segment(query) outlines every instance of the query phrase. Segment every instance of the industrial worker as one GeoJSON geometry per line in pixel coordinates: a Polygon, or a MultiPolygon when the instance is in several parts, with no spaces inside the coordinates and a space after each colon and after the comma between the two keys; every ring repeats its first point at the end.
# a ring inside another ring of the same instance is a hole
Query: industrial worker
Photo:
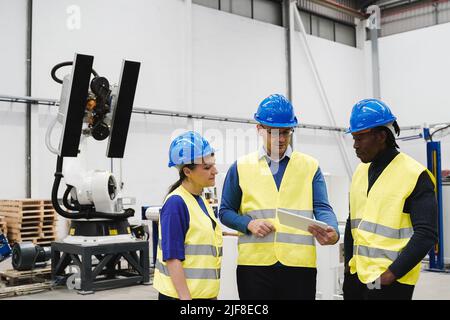
{"type": "Polygon", "coordinates": [[[214,186],[217,172],[215,165],[214,149],[210,145],[201,135],[193,131],[189,131],[178,136],[171,143],[169,153],[169,167],[176,167],[179,174],[179,180],[171,186],[161,211],[159,223],[159,242],[154,279],[154,287],[159,293],[159,300],[216,299],[219,293],[220,273],[222,254],[222,232],[219,224],[210,205],[202,196],[203,188],[214,186]]]}
{"type": "Polygon", "coordinates": [[[394,299],[410,300],[419,277],[421,261],[437,240],[437,204],[435,196],[435,180],[431,173],[421,164],[407,155],[398,151],[395,135],[399,135],[400,131],[396,118],[386,104],[376,99],[366,99],[355,104],[351,113],[349,133],[353,134],[355,154],[361,161],[353,175],[350,192],[350,215],[347,222],[344,241],[345,245],[345,260],[346,268],[343,287],[344,299],[348,300],[357,299],[361,300],[394,299]]]}
{"type": "Polygon", "coordinates": [[[305,154],[292,150],[290,144],[294,129],[298,124],[292,104],[283,95],[275,94],[262,100],[254,117],[257,122],[257,131],[264,141],[260,150],[238,159],[230,168],[224,182],[221,204],[219,215],[223,224],[239,232],[238,247],[237,285],[240,299],[246,300],[251,299],[303,299],[314,300],[316,292],[316,253],[314,237],[323,245],[335,244],[339,238],[337,219],[328,201],[325,181],[317,160],[305,154]],[[295,214],[317,219],[328,224],[328,228],[310,227],[309,232],[281,225],[278,220],[277,209],[285,209],[295,214]]]}

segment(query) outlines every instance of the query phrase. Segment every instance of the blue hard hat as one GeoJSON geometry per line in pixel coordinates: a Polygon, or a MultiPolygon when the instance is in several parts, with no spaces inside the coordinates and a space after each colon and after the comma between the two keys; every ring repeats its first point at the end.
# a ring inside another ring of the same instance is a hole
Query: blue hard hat
{"type": "Polygon", "coordinates": [[[282,128],[289,127],[293,127],[297,126],[298,122],[296,116],[295,116],[293,107],[290,101],[282,95],[278,94],[273,94],[266,98],[260,103],[257,111],[254,115],[254,119],[261,124],[273,127],[278,127],[282,128]]]}
{"type": "Polygon", "coordinates": [[[350,126],[346,133],[353,133],[376,127],[380,126],[384,126],[397,120],[396,118],[392,113],[389,107],[383,102],[377,99],[364,99],[355,104],[353,107],[350,119],[350,126]]]}
{"type": "Polygon", "coordinates": [[[171,143],[169,150],[169,161],[168,166],[171,167],[179,165],[193,164],[196,159],[202,158],[212,154],[216,151],[210,146],[209,142],[198,133],[193,131],[188,131],[176,137],[171,143]]]}

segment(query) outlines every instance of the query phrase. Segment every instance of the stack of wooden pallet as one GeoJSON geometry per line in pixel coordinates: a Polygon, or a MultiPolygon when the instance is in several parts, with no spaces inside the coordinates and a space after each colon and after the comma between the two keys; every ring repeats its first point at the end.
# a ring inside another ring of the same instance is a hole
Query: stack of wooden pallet
{"type": "Polygon", "coordinates": [[[40,268],[29,271],[22,271],[10,270],[0,271],[0,299],[3,298],[15,296],[40,292],[51,289],[54,286],[50,280],[51,274],[51,270],[50,266],[45,268],[40,268]]]}
{"type": "Polygon", "coordinates": [[[7,233],[7,224],[6,220],[4,216],[0,216],[0,233],[3,233],[6,237],[7,233]]]}
{"type": "Polygon", "coordinates": [[[42,245],[50,245],[52,241],[55,241],[57,236],[56,229],[57,215],[50,200],[23,199],[25,200],[0,200],[0,216],[4,216],[7,223],[7,231],[8,239],[11,245],[17,242],[31,241],[35,244],[42,245]]]}

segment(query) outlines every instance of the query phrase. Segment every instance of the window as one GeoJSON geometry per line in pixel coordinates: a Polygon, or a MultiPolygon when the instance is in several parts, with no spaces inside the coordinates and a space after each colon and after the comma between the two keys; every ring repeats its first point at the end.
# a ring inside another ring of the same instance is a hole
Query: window
{"type": "Polygon", "coordinates": [[[333,41],[335,40],[334,37],[334,22],[330,20],[322,18],[319,18],[319,37],[333,41]]]}
{"type": "MultiPolygon", "coordinates": [[[[311,16],[310,14],[303,11],[300,11],[300,16],[305,28],[307,34],[312,34],[311,31],[311,16]]],[[[296,30],[299,31],[301,30],[297,30],[297,28],[296,27],[296,30]]]]}
{"type": "Polygon", "coordinates": [[[196,4],[242,16],[253,19],[277,25],[282,26],[282,0],[192,0],[194,4],[196,4]]]}
{"type": "Polygon", "coordinates": [[[203,6],[215,9],[219,9],[219,4],[220,0],[192,0],[192,3],[198,4],[203,6]]]}
{"type": "Polygon", "coordinates": [[[253,17],[252,10],[252,1],[250,0],[230,0],[231,4],[231,13],[246,17],[251,18],[253,17]]]}
{"type": "Polygon", "coordinates": [[[282,25],[282,12],[280,3],[264,0],[253,0],[253,18],[257,20],[277,25],[282,25]]]}
{"type": "Polygon", "coordinates": [[[231,13],[232,11],[232,0],[220,0],[220,9],[221,11],[225,11],[231,13]]]}
{"type": "Polygon", "coordinates": [[[356,48],[356,37],[355,28],[346,25],[340,24],[335,24],[335,41],[344,44],[351,46],[355,46],[356,48]]]}
{"type": "MultiPolygon", "coordinates": [[[[351,46],[356,47],[356,31],[355,26],[350,25],[345,23],[339,22],[332,19],[304,11],[299,11],[301,19],[305,27],[306,33],[332,41],[337,42],[351,46]]],[[[297,27],[296,31],[300,31],[297,27]]]]}

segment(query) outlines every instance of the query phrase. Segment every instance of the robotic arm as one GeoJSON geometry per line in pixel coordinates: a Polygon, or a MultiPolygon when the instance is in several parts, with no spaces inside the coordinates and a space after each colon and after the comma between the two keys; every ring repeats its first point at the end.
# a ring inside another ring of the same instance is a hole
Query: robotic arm
{"type": "Polygon", "coordinates": [[[59,112],[56,120],[49,128],[46,139],[48,148],[54,153],[58,153],[57,167],[52,192],[52,201],[56,211],[65,218],[74,219],[99,219],[121,220],[134,215],[134,209],[124,209],[120,192],[121,187],[112,173],[100,170],[87,170],[87,163],[84,159],[83,148],[87,138],[91,137],[99,141],[109,138],[107,156],[111,158],[122,158],[124,151],[140,65],[138,62],[124,61],[119,86],[110,87],[108,79],[101,77],[92,69],[93,57],[85,55],[76,54],[73,62],[64,62],[56,65],[51,72],[52,77],[57,83],[62,83],[62,87],[59,112]],[[63,128],[58,150],[54,149],[51,145],[50,140],[51,133],[56,123],[60,123],[63,128]],[[58,191],[62,177],[67,185],[63,198],[64,209],[57,200],[58,191]],[[60,67],[73,65],[71,73],[65,76],[63,80],[59,79],[55,73],[60,67]],[[90,81],[91,74],[95,75],[90,81]],[[63,168],[64,157],[66,162],[63,168]]]}

